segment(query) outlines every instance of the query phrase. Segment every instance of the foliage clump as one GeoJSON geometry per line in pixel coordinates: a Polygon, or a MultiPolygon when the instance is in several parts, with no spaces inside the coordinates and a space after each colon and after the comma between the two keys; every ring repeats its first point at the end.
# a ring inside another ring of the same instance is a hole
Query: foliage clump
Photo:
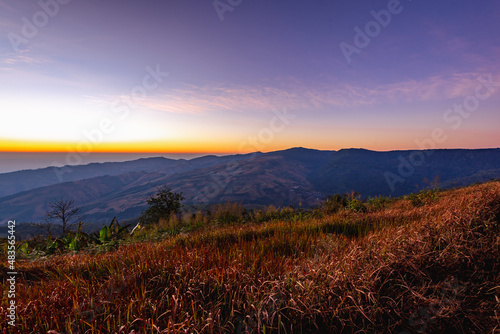
{"type": "Polygon", "coordinates": [[[425,189],[418,191],[420,192],[410,194],[404,197],[410,201],[410,203],[415,207],[417,207],[432,203],[432,202],[437,200],[438,198],[438,189],[434,188],[435,189],[425,189]]]}
{"type": "Polygon", "coordinates": [[[157,189],[157,193],[149,198],[147,201],[149,208],[142,213],[141,219],[145,224],[149,224],[158,223],[160,219],[164,219],[168,220],[172,214],[176,214],[179,212],[182,205],[181,202],[185,199],[181,193],[174,193],[170,188],[166,187],[161,187],[157,189]]]}

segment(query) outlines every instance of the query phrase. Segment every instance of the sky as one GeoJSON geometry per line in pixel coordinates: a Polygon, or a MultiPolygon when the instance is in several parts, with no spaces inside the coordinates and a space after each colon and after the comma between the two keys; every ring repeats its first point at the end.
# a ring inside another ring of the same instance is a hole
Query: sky
{"type": "Polygon", "coordinates": [[[430,0],[349,1],[179,0],[42,0],[38,1],[0,0],[0,153],[1,159],[36,152],[66,153],[60,164],[89,162],[94,154],[105,152],[154,154],[222,154],[280,150],[297,146],[328,150],[356,147],[382,151],[427,148],[487,148],[500,146],[500,63],[500,1],[430,0]],[[80,159],[69,159],[69,153],[77,153],[80,159]]]}

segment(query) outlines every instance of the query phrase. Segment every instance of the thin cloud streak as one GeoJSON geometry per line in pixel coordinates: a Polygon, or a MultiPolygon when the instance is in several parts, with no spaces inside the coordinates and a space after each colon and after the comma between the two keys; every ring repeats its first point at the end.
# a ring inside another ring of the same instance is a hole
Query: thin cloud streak
{"type": "MultiPolygon", "coordinates": [[[[214,112],[266,112],[285,105],[290,108],[306,110],[313,109],[328,110],[332,109],[375,106],[381,104],[403,102],[436,101],[460,98],[472,94],[479,83],[479,78],[488,73],[458,73],[453,75],[433,76],[421,81],[411,80],[373,87],[366,87],[347,84],[334,86],[307,87],[296,83],[286,88],[276,88],[267,86],[255,87],[248,86],[232,87],[218,85],[197,87],[193,85],[187,88],[179,89],[174,89],[167,93],[160,93],[148,98],[135,101],[140,106],[158,111],[174,113],[199,114],[214,112]]],[[[495,75],[493,81],[500,81],[500,75],[495,75]]]]}
{"type": "Polygon", "coordinates": [[[37,58],[30,56],[25,52],[17,54],[9,54],[4,57],[5,58],[0,59],[0,64],[12,65],[21,64],[40,64],[47,63],[48,61],[37,58]]]}
{"type": "Polygon", "coordinates": [[[14,8],[11,6],[10,6],[3,1],[0,1],[0,7],[1,7],[7,10],[15,13],[19,13],[19,11],[14,8]]]}

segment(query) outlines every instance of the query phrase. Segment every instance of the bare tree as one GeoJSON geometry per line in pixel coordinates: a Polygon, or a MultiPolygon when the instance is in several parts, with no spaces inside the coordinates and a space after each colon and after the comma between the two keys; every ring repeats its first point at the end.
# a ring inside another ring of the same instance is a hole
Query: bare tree
{"type": "Polygon", "coordinates": [[[74,207],[74,200],[69,200],[62,199],[58,200],[54,200],[48,204],[48,209],[46,213],[46,221],[48,225],[49,232],[50,234],[50,227],[53,222],[59,223],[62,229],[62,236],[66,235],[71,229],[83,219],[83,216],[80,208],[74,207]]]}

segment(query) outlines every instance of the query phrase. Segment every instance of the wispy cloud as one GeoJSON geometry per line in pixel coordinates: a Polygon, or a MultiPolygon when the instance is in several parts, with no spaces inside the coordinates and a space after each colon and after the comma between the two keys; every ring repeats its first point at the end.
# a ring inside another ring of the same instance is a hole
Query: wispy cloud
{"type": "MultiPolygon", "coordinates": [[[[410,80],[375,86],[350,85],[350,84],[335,86],[328,90],[324,87],[316,90],[306,90],[304,94],[317,104],[320,104],[341,107],[349,107],[366,106],[398,102],[439,101],[453,99],[466,96],[472,94],[479,83],[479,78],[490,73],[486,72],[475,72],[473,73],[458,73],[446,75],[431,76],[423,80],[410,80]]],[[[497,74],[493,76],[498,80],[500,76],[497,74]]]]}
{"type": "Polygon", "coordinates": [[[450,53],[454,53],[458,51],[463,51],[467,49],[471,44],[466,39],[459,37],[456,33],[449,31],[452,27],[448,27],[446,29],[440,25],[432,24],[428,24],[429,28],[427,29],[427,33],[436,41],[435,45],[437,50],[441,51],[445,50],[450,53]]]}
{"type": "MultiPolygon", "coordinates": [[[[391,103],[411,103],[421,101],[439,101],[453,99],[470,95],[479,83],[478,78],[487,73],[457,73],[448,75],[430,77],[420,81],[412,80],[374,86],[365,86],[349,84],[328,85],[324,84],[319,84],[313,87],[302,84],[296,80],[291,80],[288,86],[277,88],[270,85],[254,86],[232,86],[221,84],[203,85],[205,86],[188,85],[167,91],[157,92],[145,98],[137,99],[133,101],[137,106],[162,112],[186,114],[200,114],[218,112],[233,112],[252,113],[267,112],[283,106],[298,110],[326,110],[376,106],[391,103]]],[[[88,97],[94,103],[107,104],[114,103],[118,100],[128,100],[130,95],[114,96],[88,97]]],[[[496,75],[495,80],[500,80],[500,76],[496,75]]]]}
{"type": "Polygon", "coordinates": [[[421,81],[412,80],[394,83],[387,85],[383,85],[373,89],[370,95],[377,97],[377,101],[387,99],[390,101],[400,100],[405,101],[424,101],[452,99],[470,94],[479,82],[478,78],[485,73],[458,73],[454,74],[441,76],[433,76],[421,81]]]}
{"type": "Polygon", "coordinates": [[[14,8],[6,3],[5,1],[0,1],[0,7],[6,10],[13,12],[20,12],[14,8]]]}
{"type": "Polygon", "coordinates": [[[18,54],[14,53],[8,54],[1,58],[0,59],[0,64],[10,65],[23,64],[40,64],[48,62],[46,59],[30,56],[27,52],[23,52],[18,54]]]}
{"type": "Polygon", "coordinates": [[[139,108],[141,107],[162,112],[178,113],[183,114],[200,114],[214,112],[252,112],[267,111],[284,105],[288,105],[293,102],[299,103],[298,97],[293,94],[286,91],[270,87],[252,87],[248,86],[230,87],[223,85],[200,86],[190,85],[183,85],[182,88],[173,89],[166,92],[154,92],[149,96],[142,98],[133,98],[129,95],[88,96],[87,98],[91,103],[96,104],[111,106],[118,101],[125,101],[129,100],[139,108]]]}
{"type": "MultiPolygon", "coordinates": [[[[488,73],[458,73],[447,75],[430,77],[420,81],[411,80],[375,86],[364,86],[348,84],[342,84],[329,86],[324,84],[313,87],[309,87],[296,82],[286,88],[260,87],[242,87],[236,88],[214,87],[207,87],[189,92],[189,104],[201,106],[208,108],[222,108],[228,110],[242,111],[250,109],[267,109],[281,105],[291,105],[297,108],[340,108],[364,106],[397,102],[435,101],[452,99],[469,95],[479,83],[478,78],[488,73]]],[[[180,90],[172,93],[179,96],[187,96],[188,92],[180,90]]]]}

